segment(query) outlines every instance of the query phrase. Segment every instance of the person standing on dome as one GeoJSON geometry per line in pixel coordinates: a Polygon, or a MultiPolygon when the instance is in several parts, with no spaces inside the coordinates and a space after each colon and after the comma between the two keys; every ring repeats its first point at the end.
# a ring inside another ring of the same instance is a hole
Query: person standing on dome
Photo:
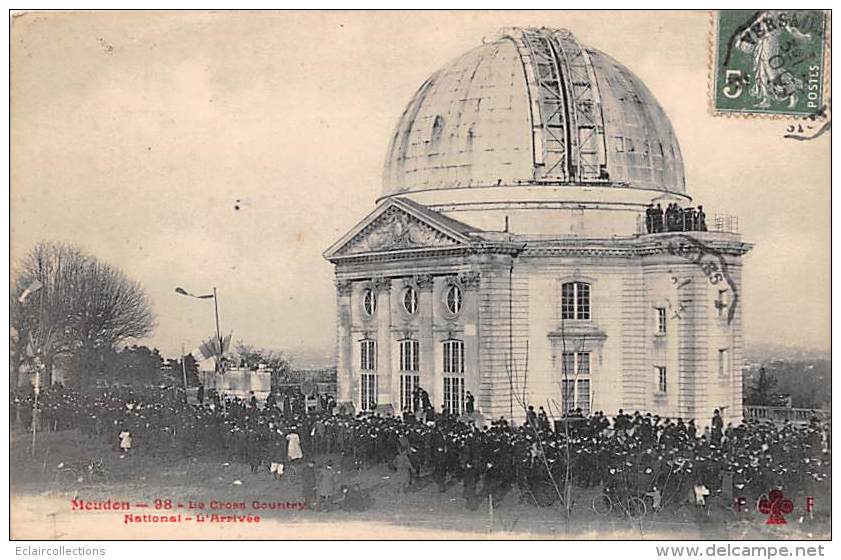
{"type": "Polygon", "coordinates": [[[698,206],[698,226],[695,231],[707,231],[707,216],[704,212],[704,206],[698,206]]]}
{"type": "Polygon", "coordinates": [[[664,215],[663,210],[659,202],[654,210],[654,218],[653,222],[654,228],[654,233],[659,233],[663,231],[663,223],[664,215]]]}
{"type": "Polygon", "coordinates": [[[679,208],[680,215],[681,219],[681,231],[693,231],[692,223],[693,225],[693,210],[690,208],[679,208]]]}

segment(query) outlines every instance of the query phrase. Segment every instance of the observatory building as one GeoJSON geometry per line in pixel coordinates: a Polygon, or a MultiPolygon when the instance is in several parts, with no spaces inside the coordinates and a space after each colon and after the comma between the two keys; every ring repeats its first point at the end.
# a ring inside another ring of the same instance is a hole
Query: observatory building
{"type": "Polygon", "coordinates": [[[524,418],[524,405],[541,406],[555,418],[570,411],[641,411],[707,422],[714,409],[721,409],[726,421],[739,422],[742,412],[741,263],[750,246],[737,235],[735,217],[705,215],[687,193],[681,150],[667,115],[640,79],[610,56],[580,44],[568,30],[509,28],[429,76],[406,107],[391,138],[385,161],[382,194],[372,212],[324,253],[336,274],[338,402],[396,415],[415,406],[414,388],[426,390],[436,411],[464,414],[468,391],[484,418],[524,418]]]}

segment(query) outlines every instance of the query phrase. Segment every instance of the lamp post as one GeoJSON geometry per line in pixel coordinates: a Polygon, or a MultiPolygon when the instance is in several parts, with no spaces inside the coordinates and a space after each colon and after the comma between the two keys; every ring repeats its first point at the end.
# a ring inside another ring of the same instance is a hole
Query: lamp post
{"type": "Polygon", "coordinates": [[[221,335],[221,333],[218,307],[217,290],[214,286],[212,294],[195,295],[180,287],[176,287],[174,291],[180,295],[191,297],[198,299],[213,299],[214,303],[215,319],[215,324],[219,354],[216,366],[217,372],[221,367],[221,358],[223,351],[223,341],[221,335]]]}

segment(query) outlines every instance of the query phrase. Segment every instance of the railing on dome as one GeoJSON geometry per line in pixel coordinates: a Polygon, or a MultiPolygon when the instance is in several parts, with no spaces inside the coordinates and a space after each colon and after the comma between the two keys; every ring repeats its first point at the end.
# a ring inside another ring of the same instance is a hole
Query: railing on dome
{"type": "MultiPolygon", "coordinates": [[[[725,215],[717,214],[706,220],[707,232],[730,233],[739,233],[739,225],[738,216],[732,215],[725,215]]],[[[644,213],[637,214],[636,225],[636,234],[640,235],[644,235],[649,233],[646,226],[646,217],[644,213]]],[[[665,230],[658,233],[672,233],[693,230],[674,230],[670,232],[665,230]]]]}
{"type": "Polygon", "coordinates": [[[715,215],[712,221],[707,223],[709,231],[713,231],[727,233],[738,233],[739,229],[738,216],[730,215],[715,215]]]}
{"type": "Polygon", "coordinates": [[[755,405],[745,405],[743,415],[746,420],[754,420],[762,422],[785,423],[786,421],[796,424],[808,424],[812,417],[816,417],[821,421],[827,421],[830,417],[829,412],[819,409],[791,408],[786,407],[755,405]]]}

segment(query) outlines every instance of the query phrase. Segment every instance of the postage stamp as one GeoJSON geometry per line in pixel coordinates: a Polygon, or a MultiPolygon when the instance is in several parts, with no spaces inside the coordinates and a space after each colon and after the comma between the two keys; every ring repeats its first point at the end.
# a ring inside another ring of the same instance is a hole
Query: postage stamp
{"type": "Polygon", "coordinates": [[[826,26],[825,12],[821,10],[720,10],[715,15],[715,54],[713,74],[714,88],[712,94],[714,110],[719,113],[735,113],[803,116],[818,113],[823,107],[825,70],[824,57],[826,26]]]}

